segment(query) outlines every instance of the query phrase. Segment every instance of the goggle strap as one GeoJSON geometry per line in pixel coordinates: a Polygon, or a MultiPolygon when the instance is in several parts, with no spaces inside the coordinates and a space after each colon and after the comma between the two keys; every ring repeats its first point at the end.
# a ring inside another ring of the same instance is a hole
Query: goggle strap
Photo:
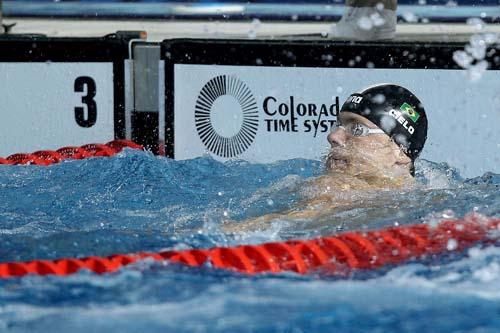
{"type": "Polygon", "coordinates": [[[381,129],[374,129],[368,128],[368,133],[371,134],[387,134],[381,129]]]}
{"type": "MultiPolygon", "coordinates": [[[[366,126],[362,124],[359,124],[364,127],[368,130],[367,134],[386,134],[383,130],[378,128],[376,129],[369,128],[366,126]]],[[[333,127],[336,128],[340,128],[346,131],[346,130],[345,126],[341,125],[337,121],[336,126],[333,127]]]]}

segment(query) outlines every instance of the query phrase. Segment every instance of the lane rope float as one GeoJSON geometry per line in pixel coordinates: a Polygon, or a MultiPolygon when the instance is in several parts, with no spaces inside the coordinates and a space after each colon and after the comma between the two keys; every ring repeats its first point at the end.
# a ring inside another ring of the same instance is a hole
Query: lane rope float
{"type": "Polygon", "coordinates": [[[37,260],[26,262],[18,262],[0,263],[0,278],[22,277],[29,274],[67,276],[84,269],[100,274],[113,272],[132,263],[148,258],[159,261],[167,260],[171,262],[193,266],[208,265],[215,268],[231,270],[251,275],[261,273],[277,273],[289,271],[304,274],[321,269],[333,274],[339,274],[358,269],[375,269],[387,265],[401,264],[403,262],[451,252],[457,252],[481,243],[495,243],[500,232],[500,219],[471,214],[461,219],[441,221],[437,226],[420,224],[392,227],[380,230],[349,232],[330,237],[323,237],[310,240],[294,240],[253,245],[242,245],[234,247],[217,247],[209,249],[196,249],[177,251],[172,250],[155,253],[145,252],[130,254],[117,254],[106,257],[66,258],[54,260],[37,260]]]}
{"type": "Polygon", "coordinates": [[[128,140],[114,140],[104,144],[88,144],[78,147],[73,146],[63,147],[55,151],[49,150],[42,150],[31,153],[21,153],[13,154],[5,158],[0,158],[0,164],[15,165],[42,165],[46,166],[58,163],[67,159],[81,159],[93,157],[110,157],[120,152],[125,148],[129,148],[143,150],[144,148],[140,145],[128,140]]]}

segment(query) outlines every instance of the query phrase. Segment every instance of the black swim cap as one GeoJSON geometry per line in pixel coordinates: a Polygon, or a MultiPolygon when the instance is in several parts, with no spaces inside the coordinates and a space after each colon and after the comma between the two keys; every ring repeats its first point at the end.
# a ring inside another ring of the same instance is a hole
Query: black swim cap
{"type": "Polygon", "coordinates": [[[414,161],[418,156],[422,150],[427,137],[427,120],[424,108],[418,98],[407,89],[398,85],[388,84],[380,84],[366,89],[359,93],[352,94],[343,105],[340,112],[351,112],[367,118],[381,129],[398,144],[407,155],[414,161]]]}

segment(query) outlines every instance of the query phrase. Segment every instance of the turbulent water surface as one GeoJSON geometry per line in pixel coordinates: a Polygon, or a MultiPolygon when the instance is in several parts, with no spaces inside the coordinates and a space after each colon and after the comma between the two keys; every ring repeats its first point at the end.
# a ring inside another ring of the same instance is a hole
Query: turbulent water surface
{"type": "MultiPolygon", "coordinates": [[[[48,167],[24,166],[0,166],[0,261],[20,261],[158,250],[208,247],[330,235],[338,231],[437,221],[443,218],[477,212],[489,216],[500,216],[500,175],[490,173],[471,179],[462,179],[458,173],[446,165],[422,161],[417,166],[418,189],[413,191],[386,191],[365,202],[334,213],[326,219],[295,222],[277,220],[264,227],[241,234],[228,234],[221,229],[221,221],[230,219],[236,222],[261,215],[293,208],[300,199],[301,182],[322,173],[322,164],[318,161],[296,159],[270,164],[252,164],[240,161],[220,163],[208,157],[184,161],[175,161],[141,152],[127,150],[115,157],[70,161],[48,167]]],[[[141,262],[114,273],[100,276],[84,271],[69,277],[28,277],[0,281],[0,331],[17,332],[35,331],[88,332],[303,332],[349,331],[390,332],[500,332],[500,246],[480,246],[462,253],[425,262],[415,262],[371,272],[357,272],[342,278],[317,274],[305,276],[290,273],[249,277],[205,267],[195,269],[167,263],[141,262]]]]}

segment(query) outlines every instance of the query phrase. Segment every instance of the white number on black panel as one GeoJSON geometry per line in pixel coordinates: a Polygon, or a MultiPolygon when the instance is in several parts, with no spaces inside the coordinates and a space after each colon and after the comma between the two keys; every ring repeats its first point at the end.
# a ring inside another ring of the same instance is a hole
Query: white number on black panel
{"type": "Polygon", "coordinates": [[[95,81],[90,77],[86,76],[82,76],[76,78],[74,85],[74,92],[85,92],[85,94],[80,98],[85,107],[79,106],[75,107],[74,111],[75,113],[75,119],[78,125],[86,128],[91,127],[96,124],[97,116],[97,107],[94,98],[96,94],[96,86],[95,81]]]}

